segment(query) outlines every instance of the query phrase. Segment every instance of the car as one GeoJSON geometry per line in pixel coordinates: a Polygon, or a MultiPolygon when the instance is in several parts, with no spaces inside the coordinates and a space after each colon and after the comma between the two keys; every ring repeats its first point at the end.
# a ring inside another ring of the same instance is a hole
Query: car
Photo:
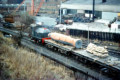
{"type": "MultiPolygon", "coordinates": [[[[63,15],[62,17],[61,15],[61,24],[72,24],[73,22],[73,16],[69,15],[63,15]]],[[[56,19],[57,24],[59,24],[60,23],[60,19],[59,15],[56,19]]]]}

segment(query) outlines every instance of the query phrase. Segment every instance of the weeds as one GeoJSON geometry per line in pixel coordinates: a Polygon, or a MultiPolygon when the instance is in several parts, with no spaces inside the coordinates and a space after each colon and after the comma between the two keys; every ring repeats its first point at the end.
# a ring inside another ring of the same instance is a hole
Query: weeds
{"type": "Polygon", "coordinates": [[[3,71],[4,75],[3,74],[0,76],[4,76],[4,78],[12,80],[74,80],[74,78],[69,76],[72,74],[74,73],[68,69],[66,70],[67,69],[63,66],[59,65],[55,65],[55,62],[50,60],[50,59],[44,57],[31,51],[31,50],[23,48],[19,48],[17,49],[13,47],[15,46],[9,46],[15,42],[11,39],[5,38],[0,34],[0,39],[3,39],[0,44],[0,62],[5,65],[3,66],[4,65],[0,66],[1,68],[2,66],[2,73],[3,71]]]}

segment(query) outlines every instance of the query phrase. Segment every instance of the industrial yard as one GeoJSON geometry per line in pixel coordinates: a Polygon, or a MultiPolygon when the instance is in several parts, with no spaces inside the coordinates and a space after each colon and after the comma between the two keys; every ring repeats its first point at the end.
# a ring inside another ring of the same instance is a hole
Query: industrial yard
{"type": "Polygon", "coordinates": [[[20,1],[12,0],[0,0],[0,80],[119,80],[120,78],[120,1],[116,0],[85,0],[87,1],[81,0],[18,0],[20,1]]]}

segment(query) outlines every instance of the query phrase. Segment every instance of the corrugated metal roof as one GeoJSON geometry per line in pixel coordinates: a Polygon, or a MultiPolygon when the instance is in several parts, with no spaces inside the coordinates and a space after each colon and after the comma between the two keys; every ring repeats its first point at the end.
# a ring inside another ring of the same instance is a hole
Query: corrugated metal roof
{"type": "MultiPolygon", "coordinates": [[[[68,0],[70,1],[66,1],[65,4],[87,4],[85,5],[89,4],[92,4],[93,0],[68,0]]],[[[107,0],[107,2],[102,3],[102,0],[95,0],[96,5],[97,4],[100,4],[105,5],[103,4],[111,5],[115,5],[120,4],[120,0],[107,0]]]]}
{"type": "MultiPolygon", "coordinates": [[[[70,0],[66,2],[64,3],[66,4],[92,4],[92,1],[94,0],[70,0]]],[[[97,4],[101,2],[100,0],[96,0],[96,2],[97,4]]]]}
{"type": "MultiPolygon", "coordinates": [[[[95,5],[96,3],[95,8],[96,10],[101,11],[115,12],[120,12],[120,0],[107,0],[107,2],[102,3],[102,0],[95,0],[95,5]]],[[[61,7],[64,8],[73,9],[77,9],[88,10],[92,10],[92,6],[93,0],[71,0],[67,1],[63,3],[62,3],[61,7]]]]}

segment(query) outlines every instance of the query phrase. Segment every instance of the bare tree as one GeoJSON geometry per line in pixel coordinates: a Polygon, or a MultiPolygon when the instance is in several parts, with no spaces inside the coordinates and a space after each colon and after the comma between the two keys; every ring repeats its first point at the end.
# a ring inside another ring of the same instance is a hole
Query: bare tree
{"type": "Polygon", "coordinates": [[[20,33],[22,37],[22,32],[26,30],[26,29],[30,27],[30,26],[34,21],[34,17],[29,15],[28,13],[20,13],[20,16],[19,21],[21,25],[20,33]]]}
{"type": "Polygon", "coordinates": [[[27,13],[19,13],[20,17],[19,16],[19,20],[16,21],[19,21],[21,25],[23,27],[23,31],[24,30],[30,26],[30,23],[31,25],[34,21],[34,17],[30,15],[27,13]]]}
{"type": "Polygon", "coordinates": [[[34,17],[29,15],[28,13],[23,13],[25,14],[21,14],[20,17],[21,18],[20,20],[21,24],[25,27],[22,27],[25,29],[29,27],[31,23],[32,24],[34,21],[34,17]]]}

